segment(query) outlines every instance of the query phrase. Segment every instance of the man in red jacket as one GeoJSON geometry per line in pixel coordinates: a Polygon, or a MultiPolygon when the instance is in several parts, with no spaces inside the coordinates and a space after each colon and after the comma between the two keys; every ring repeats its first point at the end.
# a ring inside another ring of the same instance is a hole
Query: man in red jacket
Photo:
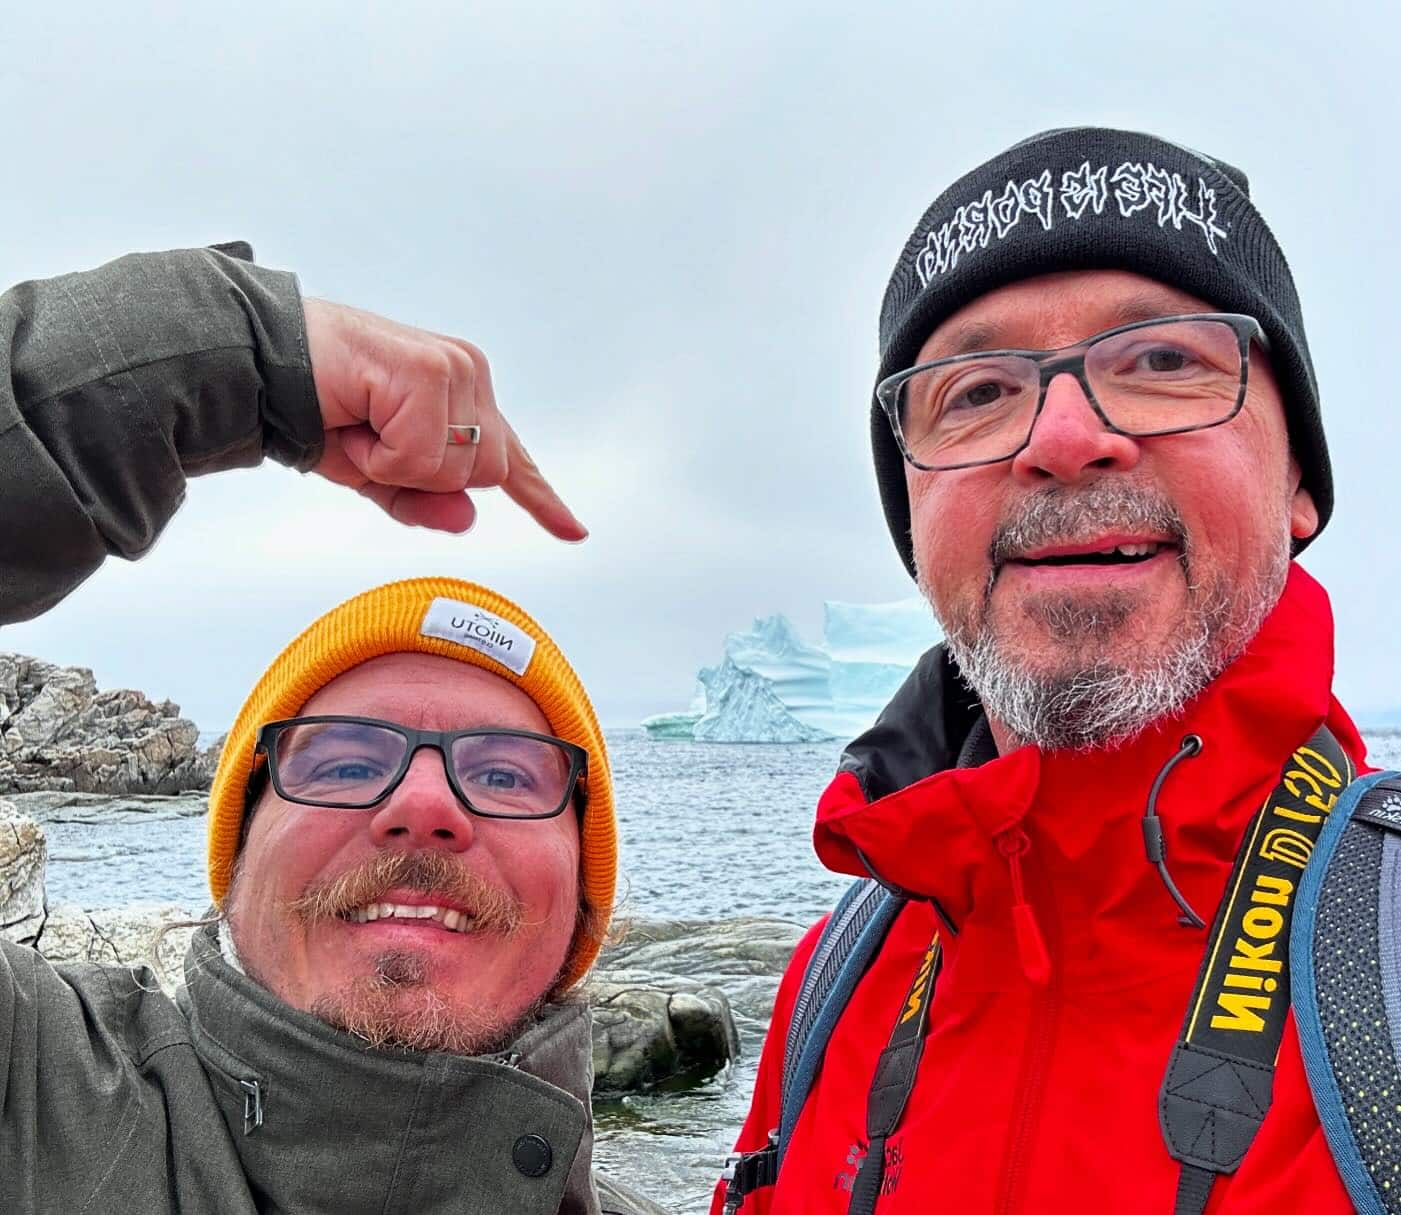
{"type": "MultiPolygon", "coordinates": [[[[1352,1210],[1318,1125],[1288,1008],[1287,972],[1272,941],[1248,942],[1257,962],[1199,1001],[1194,995],[1213,920],[1249,824],[1280,782],[1284,763],[1326,725],[1344,769],[1363,764],[1362,740],[1332,695],[1332,621],[1325,592],[1290,560],[1328,521],[1331,477],[1299,305],[1285,260],[1234,168],[1155,137],[1110,129],[1048,131],[966,174],[930,207],[904,249],[885,296],[872,434],[878,478],[892,537],[949,638],[925,657],[874,727],[851,745],[818,808],[814,844],[828,868],[878,880],[911,896],[840,1016],[774,1185],[744,1199],[743,1215],[817,1215],[851,1211],[861,1172],[878,1179],[864,1209],[897,1212],[1199,1211],[1225,1215],[1352,1210]],[[1199,1024],[1227,1043],[1256,1035],[1273,1016],[1283,1025],[1270,1102],[1239,1166],[1192,1187],[1160,1127],[1160,1095],[1175,1044],[1199,1024]],[[879,1058],[912,1019],[924,1043],[908,1098],[871,1171],[867,1111],[879,1058]],[[1144,817],[1151,806],[1166,841],[1163,867],[1145,855],[1144,817]],[[941,963],[928,1000],[932,947],[941,963]]],[[[758,1149],[778,1123],[785,1036],[820,924],[801,942],[781,986],[740,1151],[758,1149]]],[[[1274,908],[1250,921],[1264,933],[1276,925],[1274,908]]]]}

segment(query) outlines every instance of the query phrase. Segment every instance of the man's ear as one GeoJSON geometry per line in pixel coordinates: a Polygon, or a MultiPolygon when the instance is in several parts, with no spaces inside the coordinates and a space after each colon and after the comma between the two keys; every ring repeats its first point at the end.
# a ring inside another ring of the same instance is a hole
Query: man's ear
{"type": "Polygon", "coordinates": [[[1290,483],[1293,487],[1289,511],[1291,536],[1297,540],[1306,540],[1314,535],[1319,525],[1319,516],[1310,491],[1302,485],[1302,473],[1297,461],[1291,456],[1290,463],[1290,483]]]}

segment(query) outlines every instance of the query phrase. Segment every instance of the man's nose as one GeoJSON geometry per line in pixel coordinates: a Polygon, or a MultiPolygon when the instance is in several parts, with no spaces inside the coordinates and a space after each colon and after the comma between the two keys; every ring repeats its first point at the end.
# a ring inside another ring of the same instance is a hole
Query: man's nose
{"type": "Polygon", "coordinates": [[[1138,440],[1109,429],[1091,404],[1077,379],[1069,373],[1060,373],[1047,386],[1045,399],[1027,445],[1013,460],[1013,475],[1030,483],[1043,484],[1049,480],[1070,484],[1108,471],[1127,471],[1136,465],[1141,455],[1138,440]]]}
{"type": "Polygon", "coordinates": [[[426,747],[419,750],[400,784],[386,801],[374,810],[371,826],[373,840],[380,847],[419,848],[438,848],[457,851],[471,847],[477,827],[474,818],[448,785],[441,753],[426,747]]]}

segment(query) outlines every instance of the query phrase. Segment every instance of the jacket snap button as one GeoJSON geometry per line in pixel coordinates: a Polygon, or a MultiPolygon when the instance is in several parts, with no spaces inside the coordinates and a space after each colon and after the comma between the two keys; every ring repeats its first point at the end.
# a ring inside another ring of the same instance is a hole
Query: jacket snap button
{"type": "Polygon", "coordinates": [[[548,1173],[552,1164],[552,1149],[550,1143],[540,1135],[528,1134],[518,1138],[513,1147],[512,1156],[513,1162],[520,1173],[527,1177],[536,1178],[542,1177],[548,1173]]]}

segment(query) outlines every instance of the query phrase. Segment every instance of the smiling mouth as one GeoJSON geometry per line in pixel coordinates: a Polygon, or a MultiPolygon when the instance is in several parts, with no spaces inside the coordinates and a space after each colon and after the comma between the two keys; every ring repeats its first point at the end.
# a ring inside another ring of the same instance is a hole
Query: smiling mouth
{"type": "Polygon", "coordinates": [[[352,909],[339,916],[343,921],[360,924],[383,920],[413,921],[417,922],[434,921],[440,927],[449,931],[463,933],[470,932],[475,922],[472,914],[455,909],[432,904],[410,905],[382,902],[373,902],[352,909]]]}
{"type": "Polygon", "coordinates": [[[1082,548],[1057,551],[1053,549],[1037,555],[1026,555],[1008,558],[1006,563],[1029,567],[1100,566],[1127,566],[1145,563],[1161,553],[1178,551],[1177,546],[1169,541],[1150,541],[1119,544],[1096,549],[1082,548]]]}

